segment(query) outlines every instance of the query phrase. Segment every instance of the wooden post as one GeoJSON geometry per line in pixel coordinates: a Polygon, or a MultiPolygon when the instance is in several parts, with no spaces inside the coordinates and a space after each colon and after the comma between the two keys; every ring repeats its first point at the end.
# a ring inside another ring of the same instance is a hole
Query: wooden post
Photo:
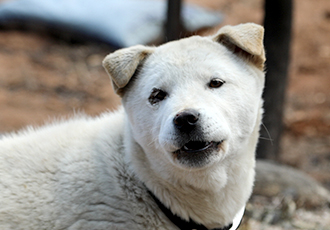
{"type": "Polygon", "coordinates": [[[181,30],[182,32],[181,13],[181,9],[182,3],[181,5],[181,0],[168,0],[167,11],[167,21],[165,25],[165,42],[175,40],[180,38],[181,30]]]}
{"type": "Polygon", "coordinates": [[[265,0],[265,16],[264,20],[265,32],[265,45],[267,61],[266,62],[266,79],[264,95],[264,106],[265,112],[263,120],[264,127],[261,127],[261,139],[260,139],[257,151],[257,158],[264,159],[278,159],[280,140],[283,129],[283,109],[287,79],[290,56],[290,48],[292,17],[292,11],[293,5],[292,0],[265,0]],[[269,138],[269,134],[272,140],[271,142],[262,138],[269,138]]]}

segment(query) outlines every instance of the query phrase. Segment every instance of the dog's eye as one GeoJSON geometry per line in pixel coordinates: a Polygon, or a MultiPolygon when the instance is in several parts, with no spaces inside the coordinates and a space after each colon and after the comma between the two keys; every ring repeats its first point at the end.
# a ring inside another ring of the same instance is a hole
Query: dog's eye
{"type": "Polygon", "coordinates": [[[211,88],[218,88],[222,86],[222,85],[226,82],[220,79],[214,78],[216,79],[212,79],[209,83],[208,86],[211,88]]]}
{"type": "Polygon", "coordinates": [[[151,104],[153,105],[165,99],[166,98],[168,94],[164,91],[160,89],[154,88],[148,99],[150,103],[151,104]]]}

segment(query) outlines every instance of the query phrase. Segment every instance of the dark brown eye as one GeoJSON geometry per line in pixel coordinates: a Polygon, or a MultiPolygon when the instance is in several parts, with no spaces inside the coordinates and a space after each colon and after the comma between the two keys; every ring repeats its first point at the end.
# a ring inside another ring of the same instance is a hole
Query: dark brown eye
{"type": "Polygon", "coordinates": [[[151,104],[153,105],[165,99],[166,98],[168,94],[164,91],[160,89],[154,88],[148,99],[150,103],[151,104]]]}
{"type": "Polygon", "coordinates": [[[209,86],[211,88],[218,88],[222,86],[222,85],[226,82],[220,79],[212,79],[209,83],[208,87],[209,86]]]}

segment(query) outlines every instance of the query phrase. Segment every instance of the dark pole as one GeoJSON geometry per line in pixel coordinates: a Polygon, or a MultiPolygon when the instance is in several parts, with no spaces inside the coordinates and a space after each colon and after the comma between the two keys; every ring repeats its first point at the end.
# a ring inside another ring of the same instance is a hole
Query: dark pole
{"type": "Polygon", "coordinates": [[[168,0],[167,13],[167,21],[165,25],[165,41],[170,41],[175,40],[180,38],[180,34],[182,29],[181,18],[181,0],[168,0]]]}
{"type": "Polygon", "coordinates": [[[283,129],[283,109],[288,72],[290,57],[290,48],[292,17],[292,13],[293,5],[292,0],[265,0],[265,16],[264,20],[265,34],[265,45],[267,61],[266,62],[266,79],[264,95],[264,106],[265,112],[263,120],[264,125],[261,129],[261,137],[257,152],[257,158],[262,159],[278,159],[280,140],[283,129]],[[268,131],[272,140],[271,142],[262,138],[269,138],[268,131]]]}

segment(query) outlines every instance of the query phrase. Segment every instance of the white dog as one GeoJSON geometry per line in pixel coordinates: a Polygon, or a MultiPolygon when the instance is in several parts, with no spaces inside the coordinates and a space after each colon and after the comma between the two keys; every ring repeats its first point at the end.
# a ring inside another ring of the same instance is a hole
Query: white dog
{"type": "Polygon", "coordinates": [[[135,46],[117,51],[107,56],[103,64],[111,78],[116,91],[122,98],[123,108],[112,114],[107,113],[97,118],[77,117],[65,122],[58,122],[36,129],[30,128],[15,134],[6,135],[0,141],[0,229],[174,229],[236,229],[243,213],[245,204],[251,193],[254,179],[255,153],[262,113],[262,94],[264,82],[263,66],[265,59],[263,44],[263,28],[252,23],[222,27],[215,36],[207,37],[196,36],[168,43],[158,47],[135,46]]]}

